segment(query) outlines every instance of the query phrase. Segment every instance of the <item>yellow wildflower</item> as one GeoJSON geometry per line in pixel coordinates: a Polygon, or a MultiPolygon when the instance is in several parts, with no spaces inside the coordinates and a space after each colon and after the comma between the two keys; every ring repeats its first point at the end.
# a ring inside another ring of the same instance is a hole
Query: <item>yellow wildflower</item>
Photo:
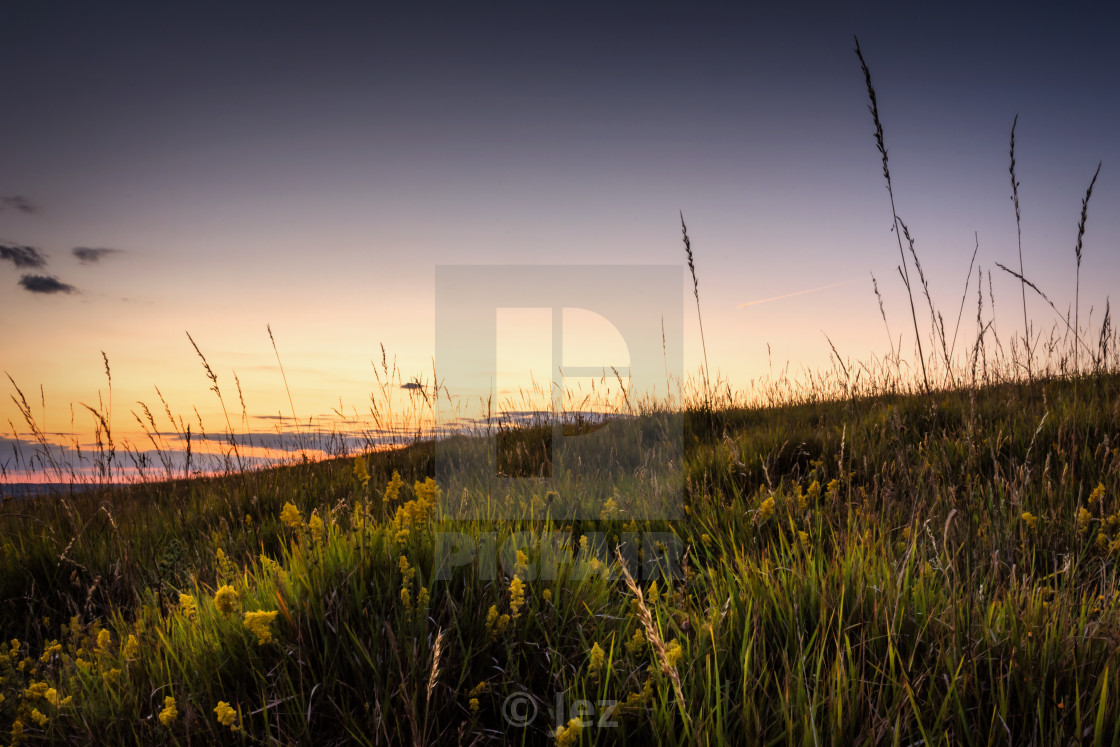
{"type": "Polygon", "coordinates": [[[48,683],[44,682],[32,682],[24,691],[24,698],[30,701],[34,701],[44,697],[49,687],[48,683]]]}
{"type": "Polygon", "coordinates": [[[238,712],[228,703],[224,701],[219,701],[218,705],[213,709],[220,724],[229,728],[233,731],[238,731],[240,728],[238,712]]]}
{"type": "Polygon", "coordinates": [[[509,587],[510,597],[510,608],[512,617],[515,621],[519,617],[521,609],[524,604],[524,586],[520,577],[515,576],[512,580],[509,587]]]}
{"type": "Polygon", "coordinates": [[[1086,508],[1082,507],[1077,514],[1075,522],[1077,533],[1082,534],[1088,532],[1091,522],[1091,514],[1086,508]]]}
{"type": "Polygon", "coordinates": [[[398,471],[394,470],[392,477],[384,492],[384,499],[386,503],[390,503],[394,502],[398,499],[400,490],[403,486],[403,482],[398,471]]]}
{"type": "Polygon", "coordinates": [[[683,653],[680,643],[675,638],[666,646],[666,659],[669,666],[675,668],[683,653]]]}
{"type": "Polygon", "coordinates": [[[769,519],[773,514],[775,510],[775,502],[772,496],[762,502],[759,507],[758,512],[760,520],[765,521],[769,519]]]}
{"type": "Polygon", "coordinates": [[[318,515],[319,514],[313,512],[308,523],[310,532],[313,538],[316,543],[321,543],[325,536],[326,530],[324,522],[318,515]]]}
{"type": "Polygon", "coordinates": [[[224,585],[215,592],[214,600],[215,606],[223,615],[229,615],[237,611],[240,605],[240,599],[238,594],[231,585],[224,585]]]}
{"type": "Polygon", "coordinates": [[[477,684],[468,694],[469,701],[468,702],[469,708],[472,713],[477,714],[480,709],[480,701],[479,696],[488,691],[489,687],[487,682],[483,681],[477,684]]]}
{"type": "Polygon", "coordinates": [[[294,504],[290,502],[286,502],[281,510],[280,517],[281,521],[292,529],[297,529],[303,525],[301,514],[294,504]]]}
{"type": "Polygon", "coordinates": [[[48,688],[42,697],[57,708],[59,706],[60,700],[56,688],[48,688]]]}
{"type": "Polygon", "coordinates": [[[40,658],[40,663],[47,663],[53,655],[61,653],[63,647],[57,641],[53,641],[46,646],[43,653],[40,658]]]}
{"type": "Polygon", "coordinates": [[[263,645],[272,640],[270,625],[278,614],[278,611],[257,611],[255,612],[244,612],[243,625],[257,636],[259,645],[263,645]]]}
{"type": "Polygon", "coordinates": [[[1034,530],[1036,527],[1038,522],[1038,518],[1028,511],[1022,513],[1021,517],[1023,521],[1027,526],[1029,530],[1034,530]]]}
{"type": "Polygon", "coordinates": [[[402,531],[407,530],[428,520],[435,508],[440,491],[434,480],[429,477],[422,483],[418,481],[414,483],[413,488],[416,498],[399,507],[394,517],[394,524],[402,531]]]}
{"type": "Polygon", "coordinates": [[[353,465],[353,476],[356,482],[360,487],[363,492],[367,490],[370,481],[370,477],[364,457],[360,455],[354,458],[353,465]]]}
{"type": "Polygon", "coordinates": [[[233,564],[226,555],[220,546],[216,552],[216,556],[218,571],[221,578],[231,578],[234,574],[234,568],[233,564]]]}
{"type": "Polygon", "coordinates": [[[579,744],[580,740],[579,736],[583,726],[583,722],[578,718],[572,718],[566,726],[558,727],[555,733],[555,742],[558,747],[568,747],[579,744]]]}
{"type": "Polygon", "coordinates": [[[598,643],[594,643],[589,655],[588,672],[592,679],[598,682],[605,662],[605,653],[598,643]]]}
{"type": "Polygon", "coordinates": [[[119,668],[114,668],[102,673],[103,682],[107,685],[112,685],[119,681],[122,673],[119,668]]]}
{"type": "Polygon", "coordinates": [[[637,627],[629,642],[626,644],[627,652],[634,656],[638,655],[644,648],[647,642],[642,627],[637,627]]]}
{"type": "Polygon", "coordinates": [[[651,699],[653,695],[652,679],[647,678],[644,684],[642,691],[630,693],[623,705],[624,708],[633,709],[640,707],[651,699]]]}
{"type": "Polygon", "coordinates": [[[491,638],[496,638],[499,634],[504,633],[508,626],[510,618],[508,614],[499,614],[496,605],[492,605],[488,612],[486,623],[487,630],[490,632],[491,638]]]}
{"type": "Polygon", "coordinates": [[[178,602],[180,613],[189,620],[193,621],[197,619],[197,608],[196,603],[192,595],[188,594],[180,594],[178,602]]]}
{"type": "Polygon", "coordinates": [[[407,584],[411,582],[415,574],[415,569],[410,566],[406,556],[401,555],[398,562],[398,566],[402,574],[403,582],[407,584]]]}
{"type": "Polygon", "coordinates": [[[40,727],[45,727],[48,722],[48,717],[37,709],[32,709],[30,716],[32,720],[36,722],[40,727]]]}
{"type": "Polygon", "coordinates": [[[543,590],[542,595],[543,600],[547,603],[551,603],[553,598],[553,594],[551,590],[547,588],[543,590]]]}
{"type": "Polygon", "coordinates": [[[1089,503],[1093,503],[1099,501],[1103,502],[1103,498],[1105,490],[1104,482],[1099,482],[1097,486],[1092,491],[1089,498],[1089,503]]]}
{"type": "Polygon", "coordinates": [[[135,635],[129,634],[123,650],[124,655],[127,660],[132,660],[137,658],[140,650],[140,645],[138,640],[135,635]]]}
{"type": "Polygon", "coordinates": [[[158,719],[163,726],[168,727],[176,720],[178,714],[176,702],[174,696],[165,696],[163,708],[158,715],[158,719]]]}
{"type": "Polygon", "coordinates": [[[98,634],[97,639],[97,649],[102,653],[106,653],[111,645],[111,635],[109,631],[103,628],[98,634]]]}

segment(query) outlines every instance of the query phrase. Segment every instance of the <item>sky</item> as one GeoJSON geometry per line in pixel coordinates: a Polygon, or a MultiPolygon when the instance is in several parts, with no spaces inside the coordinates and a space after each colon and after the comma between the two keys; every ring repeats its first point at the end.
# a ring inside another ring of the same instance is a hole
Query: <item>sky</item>
{"type": "MultiPolygon", "coordinates": [[[[650,4],[428,4],[412,9],[271,3],[266,6],[8,3],[0,11],[0,68],[6,72],[0,130],[0,362],[8,395],[0,405],[3,479],[24,479],[34,438],[17,403],[19,388],[49,441],[95,450],[98,410],[119,443],[152,448],[140,425],[147,405],[165,447],[191,422],[194,433],[250,432],[283,452],[293,416],[307,432],[369,421],[371,396],[405,425],[425,410],[421,392],[398,384],[433,380],[437,266],[453,265],[686,265],[680,223],[683,212],[694,254],[705,340],[701,343],[691,280],[682,282],[684,372],[696,376],[706,351],[712,376],[738,389],[789,367],[790,373],[830,369],[831,346],[851,361],[868,361],[891,350],[870,277],[876,276],[892,337],[911,351],[913,338],[892,217],[853,37],[858,35],[878,96],[898,213],[912,230],[934,302],[953,326],[978,236],[977,265],[991,275],[998,331],[1008,341],[1021,326],[1020,283],[994,265],[1019,266],[1007,151],[1014,116],[1025,271],[1063,312],[1074,302],[1077,225],[1086,188],[1101,163],[1088,211],[1080,285],[1082,322],[1093,306],[1093,325],[1120,280],[1120,61],[1118,16],[1092,6],[1044,9],[1022,5],[880,4],[847,11],[832,4],[752,8],[650,4]],[[218,379],[219,401],[192,339],[218,379]],[[384,388],[382,381],[395,362],[400,377],[384,388]]],[[[512,399],[529,380],[515,352],[548,332],[548,313],[507,315],[498,393],[512,399]]],[[[605,357],[620,357],[611,326],[584,319],[605,357]]],[[[1057,317],[1033,296],[1028,313],[1041,330],[1057,317]]],[[[974,333],[975,295],[969,295],[962,335],[974,333]]]]}

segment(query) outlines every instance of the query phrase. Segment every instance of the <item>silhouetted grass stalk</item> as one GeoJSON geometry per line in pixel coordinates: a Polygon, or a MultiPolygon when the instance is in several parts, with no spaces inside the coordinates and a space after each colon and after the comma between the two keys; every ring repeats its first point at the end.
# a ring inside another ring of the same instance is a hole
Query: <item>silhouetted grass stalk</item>
{"type": "Polygon", "coordinates": [[[882,169],[887,185],[892,213],[893,229],[896,235],[902,265],[900,269],[908,295],[923,379],[923,384],[927,395],[931,395],[931,392],[916,314],[908,272],[908,265],[902,243],[902,238],[899,228],[900,220],[896,210],[892,183],[889,170],[887,151],[885,147],[882,127],[877,107],[877,100],[875,90],[872,84],[870,71],[865,61],[858,41],[858,37],[854,37],[856,46],[855,50],[863,71],[870,100],[869,110],[873,118],[876,143],[882,159],[882,169]]]}

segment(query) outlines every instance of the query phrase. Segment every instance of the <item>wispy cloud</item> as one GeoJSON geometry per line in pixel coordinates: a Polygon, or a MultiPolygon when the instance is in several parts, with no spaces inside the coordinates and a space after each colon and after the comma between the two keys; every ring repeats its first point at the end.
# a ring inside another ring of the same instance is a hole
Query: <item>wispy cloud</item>
{"type": "Polygon", "coordinates": [[[72,293],[77,292],[77,288],[71,285],[62,282],[53,276],[31,275],[23,275],[19,282],[20,286],[32,293],[43,294],[72,293]]]}
{"type": "Polygon", "coordinates": [[[827,285],[822,286],[781,295],[739,304],[736,308],[743,308],[802,295],[851,284],[854,280],[827,285]]]}
{"type": "Polygon", "coordinates": [[[40,211],[38,207],[26,197],[19,195],[11,196],[0,196],[0,212],[10,208],[26,214],[34,214],[40,211]]]}
{"type": "Polygon", "coordinates": [[[11,261],[16,267],[25,268],[36,268],[43,267],[46,263],[45,257],[39,253],[37,249],[27,246],[7,244],[0,243],[0,259],[11,261]]]}
{"type": "Polygon", "coordinates": [[[99,262],[103,258],[111,254],[118,253],[122,250],[107,248],[99,248],[77,247],[72,250],[72,254],[80,260],[82,264],[86,264],[99,262]]]}

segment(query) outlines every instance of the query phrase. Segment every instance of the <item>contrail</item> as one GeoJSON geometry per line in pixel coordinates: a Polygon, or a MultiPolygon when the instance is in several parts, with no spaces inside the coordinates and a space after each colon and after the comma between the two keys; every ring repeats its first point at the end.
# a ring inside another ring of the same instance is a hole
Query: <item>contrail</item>
{"type": "Polygon", "coordinates": [[[818,287],[787,294],[750,302],[739,304],[736,308],[742,308],[762,304],[767,302],[789,298],[818,291],[847,285],[856,282],[855,280],[842,282],[818,287]]]}

